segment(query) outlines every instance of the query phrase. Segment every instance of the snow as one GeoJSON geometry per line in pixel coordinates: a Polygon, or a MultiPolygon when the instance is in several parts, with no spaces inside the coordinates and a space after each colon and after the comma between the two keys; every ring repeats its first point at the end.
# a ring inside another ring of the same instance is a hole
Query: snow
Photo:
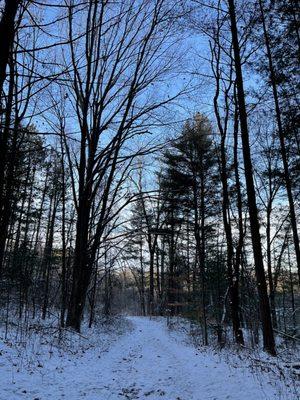
{"type": "Polygon", "coordinates": [[[187,400],[253,400],[280,399],[293,400],[298,398],[294,388],[289,392],[283,381],[276,379],[273,373],[253,371],[241,358],[227,352],[221,353],[211,349],[197,348],[185,342],[183,332],[169,331],[165,320],[155,320],[144,317],[127,317],[125,321],[89,330],[85,328],[82,336],[67,332],[59,345],[53,345],[55,334],[39,334],[33,332],[25,347],[20,344],[16,346],[12,341],[1,339],[0,344],[0,399],[57,400],[62,399],[75,400],[79,399],[92,400],[138,399],[187,400]]]}

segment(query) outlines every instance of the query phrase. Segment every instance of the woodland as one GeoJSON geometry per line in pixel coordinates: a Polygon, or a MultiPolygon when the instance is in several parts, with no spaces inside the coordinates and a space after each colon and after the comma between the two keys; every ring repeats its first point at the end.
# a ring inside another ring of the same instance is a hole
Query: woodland
{"type": "MultiPolygon", "coordinates": [[[[204,347],[248,349],[260,348],[275,359],[283,342],[295,352],[300,340],[300,249],[299,245],[300,203],[299,69],[300,55],[300,6],[296,0],[119,0],[0,0],[0,307],[1,341],[17,330],[26,336],[37,322],[43,324],[52,318],[58,331],[80,335],[102,322],[128,315],[175,320],[181,318],[196,325],[199,343],[204,347]]],[[[143,398],[131,391],[125,398],[143,398]]]]}

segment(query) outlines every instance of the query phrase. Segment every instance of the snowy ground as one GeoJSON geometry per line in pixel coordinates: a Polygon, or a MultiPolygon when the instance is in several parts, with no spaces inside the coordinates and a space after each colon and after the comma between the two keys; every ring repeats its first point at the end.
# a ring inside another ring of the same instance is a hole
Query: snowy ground
{"type": "Polygon", "coordinates": [[[53,400],[65,399],[70,400],[84,399],[89,400],[141,399],[184,400],[259,400],[272,399],[297,400],[297,388],[270,370],[251,369],[248,362],[243,362],[241,358],[235,355],[228,357],[228,352],[219,353],[211,349],[198,349],[184,342],[182,334],[169,331],[164,320],[152,320],[141,317],[128,317],[127,322],[118,328],[113,325],[106,329],[93,329],[91,333],[83,332],[88,336],[83,337],[72,334],[67,335],[60,347],[51,345],[51,335],[32,334],[25,347],[20,343],[16,347],[12,341],[0,339],[0,399],[53,400]]]}

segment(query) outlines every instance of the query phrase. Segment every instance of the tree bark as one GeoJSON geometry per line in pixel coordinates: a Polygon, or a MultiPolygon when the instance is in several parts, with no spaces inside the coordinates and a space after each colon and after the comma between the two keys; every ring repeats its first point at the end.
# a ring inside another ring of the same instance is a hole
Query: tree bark
{"type": "Polygon", "coordinates": [[[6,0],[5,3],[4,9],[0,23],[0,98],[2,95],[3,87],[6,76],[6,71],[9,60],[11,54],[15,33],[15,20],[18,8],[21,3],[21,0],[6,0]]]}
{"type": "Polygon", "coordinates": [[[79,333],[86,299],[86,295],[90,281],[92,269],[89,262],[88,251],[88,225],[90,210],[89,205],[84,200],[80,206],[76,227],[76,239],[73,266],[72,289],[71,288],[70,300],[66,322],[66,326],[75,329],[79,333]]]}

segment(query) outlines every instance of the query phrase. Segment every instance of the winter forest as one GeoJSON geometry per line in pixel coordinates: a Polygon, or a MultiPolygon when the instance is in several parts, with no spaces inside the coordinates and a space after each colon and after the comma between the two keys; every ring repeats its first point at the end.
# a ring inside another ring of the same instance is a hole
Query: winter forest
{"type": "Polygon", "coordinates": [[[125,399],[204,400],[261,400],[270,399],[295,400],[300,398],[300,229],[300,145],[299,126],[300,5],[293,0],[0,0],[0,399],[56,400],[63,399],[109,400],[125,399]]]}

